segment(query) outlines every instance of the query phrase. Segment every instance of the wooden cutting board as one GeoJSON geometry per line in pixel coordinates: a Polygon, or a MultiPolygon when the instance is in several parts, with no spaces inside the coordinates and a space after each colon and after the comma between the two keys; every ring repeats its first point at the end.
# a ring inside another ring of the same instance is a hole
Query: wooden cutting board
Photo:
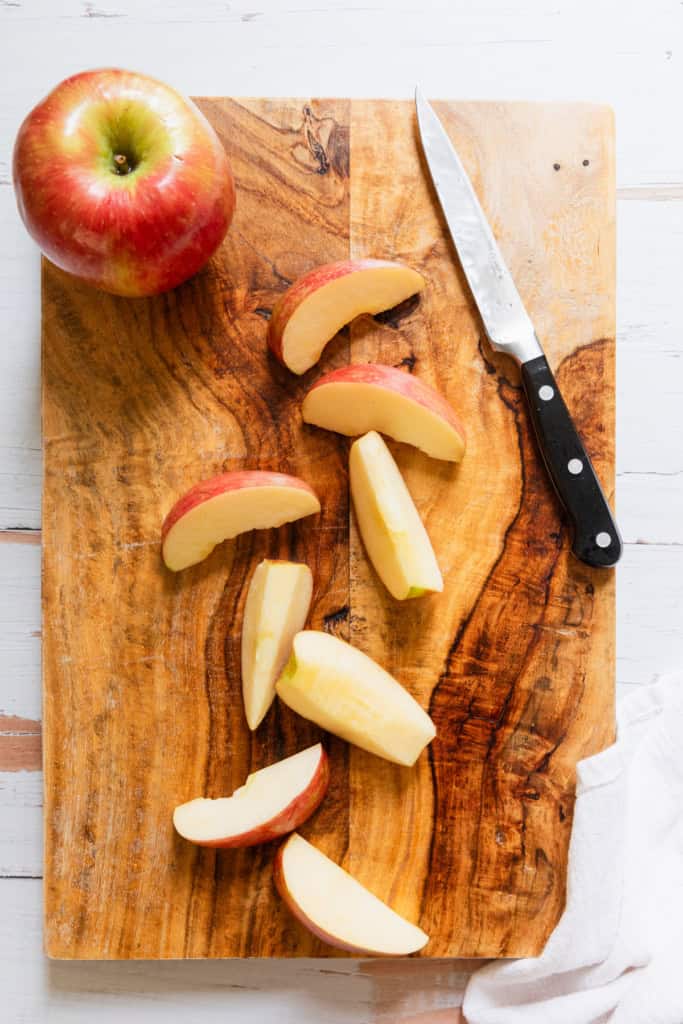
{"type": "MultiPolygon", "coordinates": [[[[301,832],[432,937],[424,957],[538,955],[563,908],[576,761],[610,743],[614,729],[614,576],[585,567],[569,556],[569,538],[535,449],[515,367],[487,347],[421,160],[411,102],[204,99],[199,101],[227,148],[238,181],[238,211],[224,246],[202,274],[173,292],[150,300],[124,300],[92,290],[43,264],[43,423],[45,447],[43,605],[45,816],[45,929],[47,954],[62,958],[138,958],[338,955],[298,926],[278,899],[270,877],[275,844],[242,851],[201,851],[173,834],[172,809],[192,797],[228,795],[252,771],[318,740],[320,731],[277,702],[256,734],[249,734],[241,708],[239,641],[246,582],[263,556],[307,560],[316,582],[310,625],[352,641],[392,671],[434,717],[439,736],[413,770],[400,768],[326,736],[333,774],[327,800],[301,832]],[[402,604],[390,599],[367,563],[349,512],[346,439],[301,424],[301,398],[318,374],[351,359],[401,366],[444,391],[467,424],[470,447],[460,467],[437,462],[405,446],[391,445],[432,538],[445,578],[444,594],[402,604]],[[295,378],[266,355],[267,320],[276,297],[302,271],[350,255],[404,259],[428,278],[425,292],[387,317],[362,317],[328,346],[320,366],[295,378]],[[304,476],[322,496],[322,516],[274,531],[244,535],[191,570],[173,576],[160,561],[159,525],[174,499],[196,480],[239,467],[275,469],[304,476]]],[[[614,489],[615,233],[613,122],[610,110],[595,106],[448,102],[435,105],[467,166],[608,494],[614,489]]]]}

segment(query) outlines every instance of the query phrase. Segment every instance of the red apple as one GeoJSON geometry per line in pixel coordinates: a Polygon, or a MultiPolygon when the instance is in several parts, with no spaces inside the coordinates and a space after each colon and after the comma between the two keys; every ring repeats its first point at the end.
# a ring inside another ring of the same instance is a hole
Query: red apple
{"type": "Polygon", "coordinates": [[[343,367],[321,377],[306,395],[302,409],[303,421],[350,436],[362,435],[372,430],[388,435],[395,440],[411,444],[433,457],[458,462],[465,452],[465,429],[447,400],[418,378],[391,366],[376,364],[361,364],[343,367]]]}
{"type": "Polygon", "coordinates": [[[80,73],[63,81],[33,109],[22,124],[14,147],[13,174],[19,210],[28,230],[47,257],[59,267],[104,290],[126,296],[151,295],[171,289],[197,272],[221,243],[230,224],[235,206],[234,183],[227,156],[214,130],[194,103],[164,84],[142,74],[111,68],[80,73]]]}
{"type": "Polygon", "coordinates": [[[422,289],[426,281],[419,273],[402,263],[368,258],[345,260],[316,267],[295,281],[275,304],[269,325],[268,343],[275,356],[294,373],[302,374],[317,362],[325,346],[343,326],[362,313],[374,314],[391,308],[422,289]]]}
{"type": "Polygon", "coordinates": [[[226,473],[196,484],[174,504],[163,523],[161,536],[163,557],[168,568],[176,572],[202,561],[217,544],[249,530],[272,528],[320,511],[320,504],[315,493],[307,483],[299,478],[275,472],[246,470],[226,473]]]}
{"type": "Polygon", "coordinates": [[[326,943],[346,951],[362,955],[405,956],[420,950],[430,940],[423,931],[403,918],[319,850],[295,832],[280,846],[274,862],[274,879],[277,890],[293,915],[316,936],[326,943]]]}
{"type": "Polygon", "coordinates": [[[198,798],[176,807],[173,817],[175,829],[185,838],[201,846],[227,848],[250,846],[270,841],[296,829],[318,808],[327,790],[329,781],[329,761],[320,743],[251,774],[244,785],[227,798],[212,799],[198,798]]]}

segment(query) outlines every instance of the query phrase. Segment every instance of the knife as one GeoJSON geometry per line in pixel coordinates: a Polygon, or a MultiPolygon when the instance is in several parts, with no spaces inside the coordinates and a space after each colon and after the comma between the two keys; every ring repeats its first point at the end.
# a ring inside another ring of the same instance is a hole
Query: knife
{"type": "Polygon", "coordinates": [[[590,459],[585,450],[546,357],[467,174],[439,118],[417,88],[415,97],[418,125],[424,154],[445,219],[491,346],[515,359],[521,365],[521,377],[539,447],[552,483],[572,525],[574,533],[572,551],[577,558],[593,567],[610,567],[616,564],[622,554],[622,542],[617,526],[590,459]]]}

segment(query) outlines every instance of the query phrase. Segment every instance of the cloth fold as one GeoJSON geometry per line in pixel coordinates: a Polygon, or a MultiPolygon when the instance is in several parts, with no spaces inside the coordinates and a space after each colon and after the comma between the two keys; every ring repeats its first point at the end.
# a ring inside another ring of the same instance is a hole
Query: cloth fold
{"type": "Polygon", "coordinates": [[[538,958],[490,963],[473,974],[466,991],[462,1010],[468,1024],[603,1024],[683,1024],[683,707],[683,676],[683,672],[639,689],[620,704],[617,717],[617,740],[612,747],[577,764],[577,794],[569,853],[566,908],[543,952],[538,958]]]}

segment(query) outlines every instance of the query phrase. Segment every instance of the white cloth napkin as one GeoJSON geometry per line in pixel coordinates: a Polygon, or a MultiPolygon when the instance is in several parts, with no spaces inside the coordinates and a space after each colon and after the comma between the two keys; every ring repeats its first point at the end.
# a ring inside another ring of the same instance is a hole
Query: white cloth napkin
{"type": "Polygon", "coordinates": [[[539,958],[491,963],[474,973],[466,990],[463,1009],[468,1024],[603,1024],[683,1024],[683,672],[638,690],[619,706],[617,742],[605,751],[577,764],[577,794],[569,856],[566,910],[539,958]]]}

